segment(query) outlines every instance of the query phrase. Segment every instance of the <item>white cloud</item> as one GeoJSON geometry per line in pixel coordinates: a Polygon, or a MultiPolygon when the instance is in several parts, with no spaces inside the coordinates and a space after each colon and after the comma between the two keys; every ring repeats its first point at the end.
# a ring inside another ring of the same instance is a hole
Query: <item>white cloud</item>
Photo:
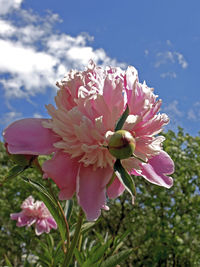
{"type": "Polygon", "coordinates": [[[8,21],[7,21],[0,19],[0,37],[8,37],[13,35],[15,31],[15,27],[13,27],[11,23],[8,21]]]}
{"type": "MultiPolygon", "coordinates": [[[[55,22],[59,21],[58,15],[49,13],[43,19],[30,11],[19,9],[18,12],[20,16],[20,23],[15,23],[15,19],[11,20],[4,16],[0,21],[0,82],[4,89],[6,98],[19,97],[27,97],[32,96],[40,92],[44,92],[48,88],[56,88],[55,85],[56,80],[61,79],[67,71],[72,68],[81,69],[85,67],[90,59],[94,59],[98,64],[105,65],[117,65],[123,67],[127,66],[124,64],[119,64],[115,59],[111,59],[102,48],[96,49],[87,44],[94,39],[86,33],[82,33],[75,37],[62,33],[57,33],[53,27],[55,22]]],[[[9,2],[14,6],[19,8],[21,1],[14,0],[9,2]]]]}
{"type": "Polygon", "coordinates": [[[21,6],[21,2],[22,4],[23,0],[0,0],[0,14],[4,15],[11,12],[13,9],[17,9],[21,6]]]}
{"type": "Polygon", "coordinates": [[[177,56],[177,58],[178,62],[181,66],[183,69],[187,68],[188,64],[184,58],[184,57],[181,53],[177,52],[176,52],[173,54],[177,56]]]}
{"type": "Polygon", "coordinates": [[[9,111],[11,112],[4,113],[2,117],[1,115],[0,122],[0,124],[3,125],[7,125],[18,119],[20,119],[22,117],[22,113],[13,111],[9,111]]]}
{"type": "Polygon", "coordinates": [[[183,116],[183,112],[179,110],[178,106],[178,102],[179,101],[175,100],[173,101],[169,104],[169,105],[164,108],[164,111],[168,112],[170,115],[172,114],[179,117],[183,116]]]}
{"type": "Polygon", "coordinates": [[[38,113],[34,113],[33,116],[35,118],[43,118],[43,116],[42,115],[38,113]]]}
{"type": "Polygon", "coordinates": [[[0,41],[0,59],[1,57],[0,66],[0,70],[1,72],[22,73],[26,75],[31,72],[41,72],[45,70],[45,68],[48,72],[48,68],[52,69],[52,68],[56,63],[56,59],[54,58],[50,55],[44,52],[39,52],[30,47],[26,47],[21,45],[20,43],[16,42],[1,40],[0,41]]]}
{"type": "Polygon", "coordinates": [[[188,67],[188,64],[184,57],[180,52],[172,51],[163,51],[165,52],[160,52],[156,54],[156,61],[154,66],[157,68],[161,66],[162,65],[171,63],[172,64],[178,63],[176,64],[178,64],[184,69],[188,67]]]}
{"type": "Polygon", "coordinates": [[[174,56],[172,52],[170,51],[164,51],[166,52],[161,52],[157,53],[156,58],[157,56],[157,62],[156,60],[155,67],[157,68],[161,66],[163,64],[165,64],[169,62],[173,63],[175,62],[174,60],[174,56]]]}
{"type": "Polygon", "coordinates": [[[168,46],[172,46],[172,42],[169,40],[167,40],[166,43],[168,46]]]}
{"type": "Polygon", "coordinates": [[[180,126],[182,127],[183,125],[183,119],[185,120],[184,114],[185,116],[185,111],[181,110],[180,110],[179,106],[179,102],[176,100],[173,101],[167,105],[164,105],[163,110],[165,112],[166,112],[170,119],[170,123],[165,127],[165,130],[172,129],[170,130],[177,131],[177,127],[180,126]]]}
{"type": "Polygon", "coordinates": [[[174,72],[167,72],[163,73],[160,75],[162,79],[163,78],[171,78],[172,79],[177,77],[176,73],[174,72]]]}
{"type": "Polygon", "coordinates": [[[195,121],[197,120],[197,116],[195,112],[193,111],[195,110],[190,109],[187,114],[187,119],[195,121]]]}
{"type": "Polygon", "coordinates": [[[187,113],[187,119],[194,121],[200,121],[200,102],[198,101],[194,103],[192,107],[187,113]]]}
{"type": "Polygon", "coordinates": [[[8,73],[11,77],[6,79],[4,78],[0,79],[0,81],[3,85],[6,90],[5,92],[6,96],[11,97],[9,96],[22,97],[28,94],[33,95],[47,86],[52,82],[52,77],[54,77],[54,73],[53,70],[57,63],[55,58],[48,54],[44,52],[39,52],[30,47],[26,47],[19,43],[10,41],[0,40],[0,59],[1,57],[0,66],[0,73],[8,73]]]}

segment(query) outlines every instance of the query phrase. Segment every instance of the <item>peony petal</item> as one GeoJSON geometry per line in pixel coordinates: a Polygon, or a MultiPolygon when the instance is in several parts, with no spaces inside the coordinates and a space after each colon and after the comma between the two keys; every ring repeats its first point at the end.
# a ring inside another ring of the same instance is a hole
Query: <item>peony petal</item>
{"type": "Polygon", "coordinates": [[[108,187],[107,192],[108,197],[113,199],[118,197],[119,196],[123,193],[125,189],[124,187],[117,177],[116,177],[112,184],[108,187]]]}
{"type": "Polygon", "coordinates": [[[41,154],[45,155],[50,154],[56,150],[53,144],[61,139],[53,133],[50,129],[44,128],[42,125],[43,122],[48,121],[47,119],[30,118],[26,119],[19,120],[11,124],[4,130],[3,134],[5,141],[8,145],[8,149],[9,153],[14,154],[22,154],[41,155],[41,154]]]}
{"type": "MultiPolygon", "coordinates": [[[[36,222],[36,218],[32,217],[29,217],[29,219],[27,223],[28,228],[29,227],[35,223],[36,222]]],[[[26,219],[26,217],[23,217],[24,222],[26,219]]],[[[18,225],[17,224],[17,226],[18,226],[18,225]]]]}
{"type": "Polygon", "coordinates": [[[31,196],[28,197],[28,198],[24,200],[21,206],[22,209],[24,209],[28,208],[33,209],[34,207],[35,202],[34,204],[34,198],[31,196]]]}
{"type": "Polygon", "coordinates": [[[18,212],[20,213],[14,213],[10,214],[10,218],[13,220],[18,220],[18,219],[22,214],[22,212],[18,212]]]}
{"type": "MultiPolygon", "coordinates": [[[[126,86],[130,91],[135,89],[136,82],[138,82],[138,73],[136,69],[132,66],[128,66],[127,70],[126,71],[125,80],[125,84],[126,86]]],[[[128,97],[130,97],[129,94],[128,97]]],[[[129,103],[129,98],[128,101],[129,103]]],[[[128,93],[128,90],[127,91],[128,93]]]]}
{"type": "Polygon", "coordinates": [[[50,229],[45,219],[40,219],[42,220],[38,220],[36,223],[35,230],[36,235],[40,235],[44,232],[49,233],[50,231],[50,229]]]}
{"type": "Polygon", "coordinates": [[[44,163],[42,168],[45,173],[44,178],[50,177],[57,185],[60,189],[59,198],[62,200],[66,199],[70,199],[73,195],[75,191],[76,185],[76,179],[78,171],[79,165],[79,164],[76,159],[71,159],[69,155],[63,152],[57,152],[53,157],[53,158],[49,160],[44,163]]]}
{"type": "Polygon", "coordinates": [[[51,216],[47,218],[46,221],[48,224],[50,228],[58,229],[57,228],[57,224],[53,217],[52,218],[51,216]]]}
{"type": "Polygon", "coordinates": [[[23,210],[22,212],[16,213],[14,213],[10,214],[10,218],[13,220],[17,220],[17,224],[15,224],[19,227],[22,227],[28,225],[26,226],[31,226],[35,221],[35,219],[24,214],[23,210]]]}
{"type": "Polygon", "coordinates": [[[141,169],[141,177],[142,175],[145,179],[154,184],[168,188],[170,188],[173,184],[173,179],[170,177],[166,175],[168,175],[172,174],[174,171],[174,164],[172,160],[166,152],[162,151],[159,155],[155,156],[151,159],[149,160],[148,164],[142,164],[141,169]]]}
{"type": "Polygon", "coordinates": [[[89,166],[87,167],[81,166],[80,171],[77,177],[77,195],[78,201],[80,205],[83,209],[86,214],[87,218],[87,220],[91,221],[95,220],[99,217],[101,212],[101,208],[105,208],[106,198],[106,185],[111,177],[112,173],[112,169],[110,167],[104,168],[98,168],[95,170],[93,170],[93,166],[89,166]]]}

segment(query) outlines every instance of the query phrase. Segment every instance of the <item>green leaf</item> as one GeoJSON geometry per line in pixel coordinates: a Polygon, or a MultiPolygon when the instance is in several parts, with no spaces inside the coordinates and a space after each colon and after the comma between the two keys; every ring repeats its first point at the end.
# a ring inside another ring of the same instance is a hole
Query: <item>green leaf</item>
{"type": "Polygon", "coordinates": [[[63,244],[62,239],[58,244],[55,250],[54,252],[53,250],[53,254],[54,264],[55,266],[59,266],[58,263],[61,262],[62,262],[64,253],[63,254],[62,246],[63,244]]]}
{"type": "Polygon", "coordinates": [[[128,258],[131,253],[132,253],[133,249],[126,249],[128,250],[124,250],[116,254],[111,256],[104,261],[100,266],[101,267],[116,267],[116,265],[117,265],[124,260],[128,258]]]}
{"type": "Polygon", "coordinates": [[[134,182],[132,178],[124,168],[121,163],[119,159],[117,159],[114,165],[114,171],[116,175],[120,181],[124,186],[131,195],[134,203],[134,198],[136,195],[136,190],[134,182]]]}
{"type": "Polygon", "coordinates": [[[51,255],[54,248],[54,240],[51,234],[49,233],[50,234],[46,235],[47,245],[48,243],[48,249],[51,253],[51,255]]]}
{"type": "Polygon", "coordinates": [[[82,266],[83,264],[83,259],[81,254],[78,250],[76,247],[74,251],[75,257],[79,265],[82,266]]]}
{"type": "Polygon", "coordinates": [[[90,230],[96,223],[97,222],[86,222],[82,225],[81,229],[81,233],[83,234],[90,230]]]}
{"type": "Polygon", "coordinates": [[[65,235],[66,231],[64,219],[61,213],[60,212],[59,207],[57,203],[54,199],[53,197],[47,189],[41,184],[37,182],[27,178],[23,177],[23,180],[29,184],[34,188],[37,190],[39,196],[49,210],[51,214],[54,218],[55,219],[59,229],[63,242],[65,239],[65,235]]]}
{"type": "Polygon", "coordinates": [[[54,253],[54,257],[56,257],[57,253],[58,255],[61,250],[62,252],[62,241],[60,241],[55,249],[54,253]]]}
{"type": "Polygon", "coordinates": [[[126,108],[126,109],[121,116],[117,122],[115,127],[115,131],[121,130],[129,114],[129,109],[128,104],[126,108]]]}
{"type": "Polygon", "coordinates": [[[5,261],[8,267],[12,267],[12,265],[10,261],[6,255],[7,254],[4,255],[5,261]]]}
{"type": "Polygon", "coordinates": [[[17,176],[23,172],[24,172],[26,168],[24,166],[16,165],[12,167],[9,171],[7,176],[1,181],[0,180],[0,185],[1,185],[8,180],[8,179],[13,178],[17,176]]]}
{"type": "Polygon", "coordinates": [[[102,245],[103,244],[99,244],[92,248],[91,252],[88,258],[84,263],[82,266],[83,267],[95,266],[93,265],[98,262],[103,258],[105,253],[107,249],[110,245],[111,242],[109,240],[107,243],[102,245]]]}
{"type": "Polygon", "coordinates": [[[123,240],[124,242],[124,240],[129,234],[132,230],[133,229],[127,229],[121,236],[117,236],[114,240],[113,249],[113,253],[121,247],[124,243],[123,240]]]}
{"type": "Polygon", "coordinates": [[[67,200],[66,203],[64,210],[65,218],[66,216],[67,221],[69,221],[69,219],[70,219],[73,208],[73,200],[71,199],[69,200],[67,200]]]}
{"type": "Polygon", "coordinates": [[[99,240],[99,242],[103,243],[104,242],[104,238],[102,234],[103,233],[100,233],[96,231],[95,230],[95,234],[99,240]]]}

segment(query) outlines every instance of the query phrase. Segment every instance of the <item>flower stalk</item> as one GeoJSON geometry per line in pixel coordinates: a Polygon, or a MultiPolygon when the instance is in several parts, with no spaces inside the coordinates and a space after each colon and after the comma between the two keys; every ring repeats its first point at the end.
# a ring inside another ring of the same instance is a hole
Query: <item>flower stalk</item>
{"type": "Polygon", "coordinates": [[[81,228],[83,221],[84,216],[82,215],[84,215],[82,209],[80,208],[78,219],[75,231],[72,242],[71,241],[71,245],[65,256],[64,261],[62,267],[68,267],[72,259],[74,250],[76,246],[80,236],[81,228]]]}

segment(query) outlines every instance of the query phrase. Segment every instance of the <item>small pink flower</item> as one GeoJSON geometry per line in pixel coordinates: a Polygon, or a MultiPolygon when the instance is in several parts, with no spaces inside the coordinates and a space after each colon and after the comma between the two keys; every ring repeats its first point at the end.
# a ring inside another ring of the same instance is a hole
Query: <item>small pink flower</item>
{"type": "Polygon", "coordinates": [[[14,213],[10,215],[11,219],[13,220],[17,220],[17,224],[15,224],[19,227],[22,227],[27,225],[29,227],[33,224],[35,223],[35,229],[36,235],[40,235],[44,232],[49,233],[51,229],[52,228],[57,229],[57,225],[55,221],[49,211],[45,205],[42,201],[35,201],[34,203],[34,199],[31,195],[22,203],[21,207],[22,211],[18,213],[14,213]]]}
{"type": "Polygon", "coordinates": [[[109,152],[107,148],[109,140],[114,131],[116,123],[128,104],[130,113],[122,129],[129,131],[135,139],[135,156],[143,160],[146,164],[140,160],[132,157],[121,161],[123,165],[131,174],[142,176],[152,183],[168,188],[172,186],[173,182],[172,178],[166,175],[173,174],[174,166],[172,159],[162,149],[162,143],[165,138],[157,135],[162,131],[162,127],[169,122],[167,115],[158,113],[161,105],[161,100],[157,100],[157,96],[153,93],[153,89],[148,87],[145,83],[141,84],[138,79],[137,69],[129,66],[125,72],[119,68],[106,67],[105,69],[98,67],[91,61],[87,70],[80,72],[71,70],[63,80],[57,83],[59,89],[55,100],[57,109],[52,104],[46,106],[51,119],[25,119],[14,122],[4,130],[4,138],[8,145],[8,152],[15,154],[47,155],[53,153],[53,158],[43,163],[44,178],[51,177],[60,189],[59,198],[63,200],[72,198],[75,192],[79,203],[85,212],[88,220],[94,220],[98,218],[102,208],[107,209],[106,202],[106,197],[115,198],[123,193],[124,187],[117,178],[107,189],[106,186],[109,182],[112,175],[115,159],[109,152]]]}

